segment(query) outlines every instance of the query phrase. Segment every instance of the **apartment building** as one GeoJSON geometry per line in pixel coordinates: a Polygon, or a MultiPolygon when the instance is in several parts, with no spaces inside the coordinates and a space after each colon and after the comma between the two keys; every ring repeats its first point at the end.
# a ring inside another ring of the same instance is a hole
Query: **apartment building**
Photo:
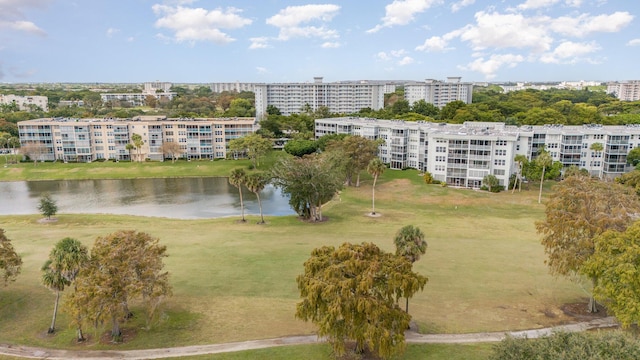
{"type": "Polygon", "coordinates": [[[384,94],[386,86],[384,82],[366,81],[352,81],[324,83],[322,77],[315,77],[313,83],[289,83],[255,84],[255,99],[256,117],[260,120],[266,116],[268,106],[272,105],[278,108],[284,116],[303,112],[307,108],[313,112],[321,107],[327,107],[331,113],[354,113],[364,108],[369,108],[376,110],[384,108],[384,94]]]}
{"type": "Polygon", "coordinates": [[[371,119],[352,117],[315,119],[315,138],[328,134],[344,134],[357,135],[372,139],[383,139],[384,143],[379,147],[379,157],[393,169],[411,168],[430,172],[436,180],[442,181],[452,186],[479,188],[484,177],[491,174],[497,177],[502,185],[508,184],[510,175],[518,172],[514,157],[520,153],[530,159],[535,159],[541,148],[547,148],[554,161],[560,161],[565,168],[574,165],[588,170],[591,174],[612,178],[629,170],[625,160],[629,150],[640,145],[640,126],[607,126],[595,125],[573,126],[550,125],[538,126],[510,126],[503,123],[477,122],[466,122],[462,124],[454,124],[371,119]],[[594,151],[590,148],[595,142],[604,146],[603,151],[594,151]]]}
{"type": "Polygon", "coordinates": [[[105,159],[112,160],[129,160],[137,158],[138,150],[127,151],[127,144],[132,143],[131,138],[134,133],[140,135],[144,143],[140,150],[140,156],[144,159],[160,161],[171,156],[164,154],[162,147],[164,143],[173,142],[179,144],[182,159],[209,159],[226,158],[228,141],[255,132],[258,128],[255,118],[168,118],[161,116],[140,116],[131,119],[93,118],[89,119],[47,118],[24,121],[18,123],[21,146],[38,146],[39,160],[50,161],[69,161],[88,162],[105,159]]]}
{"type": "Polygon", "coordinates": [[[424,82],[411,82],[404,85],[405,99],[412,105],[419,100],[423,100],[440,108],[453,101],[460,100],[469,105],[472,101],[473,83],[469,83],[461,82],[461,77],[448,77],[446,82],[428,79],[424,82]]]}
{"type": "Polygon", "coordinates": [[[210,88],[213,93],[219,93],[227,91],[228,92],[236,92],[241,93],[239,92],[245,91],[254,92],[256,83],[252,83],[230,82],[224,83],[214,83],[210,84],[210,88]]]}
{"type": "Polygon", "coordinates": [[[615,95],[619,100],[624,101],[640,101],[640,80],[629,80],[631,81],[616,82],[612,82],[607,84],[607,93],[615,95]]]}
{"type": "Polygon", "coordinates": [[[48,110],[48,98],[45,96],[22,96],[9,94],[5,95],[0,94],[0,104],[6,105],[10,105],[14,102],[21,111],[30,111],[35,108],[39,108],[46,113],[48,110]]]}
{"type": "Polygon", "coordinates": [[[178,94],[170,91],[173,83],[165,82],[147,82],[143,84],[143,89],[141,93],[104,93],[100,94],[102,102],[123,101],[128,102],[133,106],[143,106],[147,96],[152,96],[157,99],[170,101],[178,94]]]}

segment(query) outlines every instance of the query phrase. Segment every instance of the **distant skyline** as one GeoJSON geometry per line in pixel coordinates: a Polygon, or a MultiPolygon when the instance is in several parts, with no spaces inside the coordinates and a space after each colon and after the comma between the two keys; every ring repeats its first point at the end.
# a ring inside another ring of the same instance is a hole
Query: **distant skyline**
{"type": "Polygon", "coordinates": [[[0,0],[0,83],[61,82],[142,83],[156,80],[177,83],[246,82],[313,82],[313,77],[322,76],[325,82],[352,80],[445,80],[450,76],[461,76],[463,81],[615,81],[640,79],[640,68],[637,62],[640,55],[640,2],[605,0],[420,0],[326,1],[322,3],[288,0],[128,0],[59,1],[55,0],[0,0]]]}

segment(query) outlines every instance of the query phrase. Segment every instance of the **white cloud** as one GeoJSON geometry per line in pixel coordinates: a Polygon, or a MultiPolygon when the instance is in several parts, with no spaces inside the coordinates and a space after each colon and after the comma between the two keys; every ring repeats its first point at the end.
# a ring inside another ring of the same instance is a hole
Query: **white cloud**
{"type": "Polygon", "coordinates": [[[459,67],[463,70],[469,70],[479,72],[485,75],[486,79],[491,79],[495,77],[498,70],[503,67],[506,66],[511,68],[517,66],[517,64],[524,61],[524,57],[520,55],[510,54],[495,54],[486,59],[481,57],[466,65],[459,67]]]}
{"type": "Polygon", "coordinates": [[[110,38],[121,30],[114,28],[108,28],[106,32],[106,36],[110,38]]]}
{"type": "Polygon", "coordinates": [[[415,62],[416,61],[412,58],[408,56],[404,56],[397,64],[400,66],[403,66],[411,64],[415,62]]]}
{"type": "Polygon", "coordinates": [[[528,0],[523,3],[517,6],[518,9],[523,10],[528,10],[541,8],[545,7],[549,7],[559,2],[561,0],[528,0]]]}
{"type": "Polygon", "coordinates": [[[342,45],[338,42],[326,42],[321,45],[322,48],[338,48],[342,45]]]}
{"type": "Polygon", "coordinates": [[[378,24],[373,28],[366,31],[369,33],[374,33],[386,27],[391,27],[397,25],[405,25],[411,22],[415,19],[414,15],[421,13],[433,6],[441,4],[443,0],[394,0],[392,3],[385,6],[385,16],[381,19],[383,24],[378,24]]]}
{"type": "Polygon", "coordinates": [[[388,52],[378,52],[375,56],[378,60],[383,61],[389,61],[397,59],[401,59],[400,61],[405,58],[409,58],[410,59],[411,58],[405,55],[407,55],[407,51],[403,49],[398,49],[400,50],[392,50],[388,52]]]}
{"type": "Polygon", "coordinates": [[[28,20],[25,14],[25,10],[35,8],[45,8],[51,0],[0,0],[0,29],[4,28],[17,31],[29,33],[36,35],[45,36],[46,32],[34,23],[28,20]]]}
{"type": "Polygon", "coordinates": [[[127,42],[134,42],[135,40],[136,39],[132,36],[128,37],[126,39],[127,42]]]}
{"type": "Polygon", "coordinates": [[[628,44],[625,45],[630,46],[640,46],[640,38],[635,38],[637,39],[633,39],[626,43],[628,44]]]}
{"type": "Polygon", "coordinates": [[[488,48],[494,48],[498,49],[509,48],[528,48],[536,52],[548,51],[551,47],[553,39],[549,34],[545,24],[540,21],[540,18],[529,18],[519,14],[513,14],[487,13],[482,11],[475,14],[476,21],[476,25],[470,25],[449,34],[449,37],[459,36],[461,40],[471,42],[473,50],[482,50],[488,48]]]}
{"type": "Polygon", "coordinates": [[[277,14],[267,19],[266,23],[280,29],[278,39],[284,41],[294,38],[301,37],[305,38],[312,37],[317,37],[325,39],[335,38],[339,37],[337,31],[325,27],[324,23],[330,22],[339,12],[341,6],[330,4],[320,4],[316,5],[310,4],[311,5],[294,6],[290,6],[283,9],[277,14]],[[302,26],[302,24],[313,23],[321,23],[321,26],[302,26]]]}
{"type": "Polygon", "coordinates": [[[260,74],[263,74],[268,73],[268,70],[264,67],[256,67],[256,71],[260,74]]]}
{"type": "Polygon", "coordinates": [[[461,0],[451,5],[451,10],[452,12],[456,12],[460,10],[465,7],[472,5],[475,3],[475,0],[461,0]]]}
{"type": "Polygon", "coordinates": [[[583,56],[597,51],[602,48],[595,42],[583,43],[578,43],[569,41],[565,41],[558,45],[551,53],[544,54],[540,57],[540,61],[544,63],[574,63],[578,61],[583,60],[583,56]]]}
{"type": "Polygon", "coordinates": [[[387,61],[391,60],[392,57],[385,52],[378,52],[375,56],[378,60],[383,61],[387,61]]]}
{"type": "Polygon", "coordinates": [[[436,52],[444,52],[453,48],[448,46],[449,41],[444,37],[437,36],[433,36],[433,37],[426,39],[423,44],[416,47],[415,50],[419,51],[436,52]]]}
{"type": "Polygon", "coordinates": [[[251,44],[248,49],[261,49],[268,48],[270,47],[268,43],[269,39],[266,37],[253,37],[255,38],[250,38],[251,44]]]}
{"type": "Polygon", "coordinates": [[[244,18],[239,15],[240,9],[230,7],[225,9],[221,9],[209,10],[201,8],[192,8],[180,6],[171,6],[156,4],[151,7],[155,14],[160,17],[154,25],[159,28],[166,28],[174,31],[174,39],[178,42],[184,42],[209,41],[220,44],[224,44],[236,40],[221,30],[223,29],[237,29],[253,23],[250,19],[244,18]]]}
{"type": "Polygon", "coordinates": [[[578,37],[584,37],[592,33],[599,32],[618,32],[623,28],[631,23],[634,18],[634,16],[627,12],[616,12],[609,15],[605,14],[594,16],[588,14],[584,14],[574,17],[563,16],[549,21],[551,30],[563,35],[578,37]]]}

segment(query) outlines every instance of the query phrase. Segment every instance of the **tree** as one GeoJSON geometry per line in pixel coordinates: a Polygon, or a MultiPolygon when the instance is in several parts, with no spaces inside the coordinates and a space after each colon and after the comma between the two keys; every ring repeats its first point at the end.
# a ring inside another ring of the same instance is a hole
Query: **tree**
{"type": "Polygon", "coordinates": [[[51,217],[57,213],[58,209],[56,201],[52,198],[50,194],[46,193],[40,198],[39,206],[38,204],[38,209],[42,215],[47,217],[47,219],[51,219],[51,217]]]}
{"type": "Polygon", "coordinates": [[[386,169],[386,165],[377,157],[375,157],[368,163],[367,170],[370,175],[373,176],[372,193],[372,210],[371,214],[374,215],[376,214],[375,209],[375,187],[378,177],[383,174],[386,169]]]}
{"type": "Polygon", "coordinates": [[[265,174],[261,173],[253,173],[253,174],[246,176],[244,184],[247,188],[256,195],[258,201],[260,212],[261,221],[257,224],[263,224],[265,223],[263,215],[262,206],[260,197],[260,193],[265,187],[268,184],[269,180],[265,174]]]}
{"type": "Polygon", "coordinates": [[[6,237],[4,230],[0,228],[0,269],[2,276],[3,282],[5,286],[10,282],[14,281],[21,270],[22,260],[20,256],[16,252],[11,244],[11,240],[6,237]]]}
{"type": "Polygon", "coordinates": [[[356,175],[356,187],[359,187],[361,170],[365,170],[370,161],[378,154],[378,150],[379,142],[375,140],[371,140],[361,136],[347,136],[341,140],[331,142],[328,146],[328,150],[339,153],[345,160],[345,169],[346,175],[345,184],[349,187],[352,183],[352,179],[353,175],[356,175]]]}
{"type": "Polygon", "coordinates": [[[237,169],[233,169],[229,177],[229,183],[237,188],[239,192],[240,203],[242,218],[242,222],[246,222],[244,214],[244,207],[243,200],[242,187],[245,183],[247,179],[247,176],[244,170],[240,168],[235,168],[237,169]]]}
{"type": "MultiPolygon", "coordinates": [[[[604,149],[604,147],[602,143],[596,142],[597,143],[592,143],[590,147],[590,150],[594,151],[597,154],[603,151],[604,149]]],[[[598,177],[601,178],[602,176],[602,169],[601,167],[598,173],[598,177]]]]}
{"type": "Polygon", "coordinates": [[[486,186],[488,191],[496,193],[500,191],[502,187],[500,186],[499,179],[495,176],[491,174],[484,176],[483,180],[482,181],[484,186],[486,186]]]}
{"type": "Polygon", "coordinates": [[[34,166],[38,166],[37,165],[38,160],[41,160],[42,155],[47,151],[44,145],[36,142],[32,142],[24,145],[20,148],[20,151],[27,156],[34,162],[34,166]]]}
{"type": "Polygon", "coordinates": [[[294,139],[288,141],[284,146],[284,151],[294,156],[301,157],[305,155],[311,154],[317,151],[317,146],[316,142],[312,140],[298,139],[294,139]]]}
{"type": "Polygon", "coordinates": [[[290,198],[289,203],[299,216],[306,220],[314,222],[323,220],[322,213],[322,205],[333,198],[336,193],[342,188],[342,181],[339,169],[328,154],[314,154],[298,158],[291,157],[281,159],[273,168],[271,172],[274,184],[282,189],[283,193],[288,194],[290,198]]]}
{"type": "Polygon", "coordinates": [[[636,147],[632,149],[631,149],[627,155],[627,163],[628,163],[635,167],[640,163],[640,147],[636,147]]]}
{"type": "Polygon", "coordinates": [[[125,145],[125,149],[129,152],[129,160],[132,161],[132,149],[133,151],[136,147],[132,143],[128,143],[125,145]]]}
{"type": "Polygon", "coordinates": [[[413,112],[434,118],[439,115],[439,111],[440,111],[438,107],[431,103],[427,103],[424,99],[420,99],[413,104],[411,108],[413,112]]]}
{"type": "Polygon", "coordinates": [[[548,167],[551,166],[553,161],[550,155],[546,150],[542,149],[534,161],[535,163],[541,170],[542,175],[541,176],[539,193],[538,202],[540,205],[542,194],[543,184],[545,176],[545,172],[548,167]]]}
{"type": "Polygon", "coordinates": [[[595,242],[595,249],[593,255],[584,263],[585,273],[589,276],[598,280],[593,290],[595,298],[607,304],[607,310],[613,313],[623,327],[627,327],[640,321],[640,314],[637,310],[640,306],[640,254],[640,222],[636,222],[624,231],[608,231],[600,235],[595,242]]]}
{"type": "Polygon", "coordinates": [[[357,353],[364,351],[365,346],[382,358],[389,358],[403,351],[405,344],[404,333],[409,324],[410,316],[397,305],[397,300],[402,297],[411,297],[426,286],[427,278],[412,271],[410,262],[403,257],[384,252],[372,243],[353,244],[344,243],[337,249],[331,246],[324,246],[313,250],[310,257],[304,264],[304,273],[296,278],[302,301],[297,304],[296,317],[305,321],[310,321],[318,326],[318,336],[327,338],[333,348],[334,353],[339,356],[345,353],[347,340],[355,340],[357,353]]]}
{"type": "Polygon", "coordinates": [[[135,148],[137,152],[137,160],[138,162],[142,161],[142,156],[141,152],[144,142],[141,135],[134,133],[131,137],[132,143],[135,148]]]}
{"type": "MultiPolygon", "coordinates": [[[[617,184],[606,183],[588,176],[576,175],[567,178],[556,185],[546,205],[544,220],[535,223],[537,232],[542,235],[541,242],[548,257],[546,261],[551,273],[556,276],[566,276],[574,279],[584,273],[583,265],[594,253],[596,238],[607,230],[624,231],[631,223],[640,209],[640,205],[636,196],[630,188],[617,184]]],[[[589,311],[598,311],[592,297],[589,307],[589,311]]],[[[597,278],[590,277],[593,284],[597,284],[597,278]]]]}
{"type": "Polygon", "coordinates": [[[159,240],[146,233],[129,230],[121,231],[97,238],[91,251],[91,256],[87,266],[76,279],[76,288],[65,304],[80,328],[83,323],[98,324],[104,321],[110,321],[112,326],[111,334],[114,341],[119,341],[121,336],[120,323],[123,318],[128,317],[130,313],[128,305],[134,298],[141,298],[147,310],[147,324],[149,324],[163,298],[171,295],[171,287],[168,281],[169,273],[163,271],[164,264],[162,260],[166,256],[166,247],[159,244],[159,240]]]}
{"type": "MultiPolygon", "coordinates": [[[[396,249],[396,255],[405,258],[412,264],[419,260],[421,256],[425,254],[427,247],[427,243],[424,239],[425,237],[423,232],[419,228],[412,225],[406,225],[397,232],[394,241],[396,249]]],[[[406,298],[406,306],[405,310],[408,314],[408,298],[406,298]]]]}
{"type": "MultiPolygon", "coordinates": [[[[52,321],[50,328],[48,329],[48,333],[54,333],[60,293],[74,281],[81,269],[89,259],[87,248],[75,239],[67,237],[58,242],[50,252],[49,257],[42,268],[42,284],[55,292],[56,296],[52,321]]],[[[80,332],[79,338],[83,337],[80,332]]]]}
{"type": "Polygon", "coordinates": [[[171,157],[172,161],[172,163],[176,163],[175,162],[180,155],[184,153],[185,152],[181,149],[179,144],[175,142],[164,142],[161,147],[161,150],[165,156],[167,156],[171,157]]]}
{"type": "Polygon", "coordinates": [[[450,120],[454,118],[456,114],[456,112],[460,109],[464,109],[467,105],[466,103],[460,100],[456,100],[448,103],[440,110],[440,119],[443,120],[450,120]]]}
{"type": "Polygon", "coordinates": [[[252,162],[254,168],[258,168],[260,159],[270,151],[273,147],[273,143],[271,139],[264,138],[258,134],[253,133],[240,138],[234,139],[229,142],[229,150],[235,154],[245,154],[252,162]]]}

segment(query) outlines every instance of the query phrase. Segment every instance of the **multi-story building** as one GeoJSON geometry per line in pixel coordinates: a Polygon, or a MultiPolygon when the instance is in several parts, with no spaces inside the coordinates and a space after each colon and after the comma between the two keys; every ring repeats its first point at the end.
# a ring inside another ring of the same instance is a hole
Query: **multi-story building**
{"type": "Polygon", "coordinates": [[[133,106],[143,106],[148,95],[160,100],[171,100],[178,94],[170,91],[172,83],[166,82],[148,82],[143,84],[143,91],[140,93],[104,93],[100,94],[102,102],[123,101],[128,102],[133,106]]]}
{"type": "Polygon", "coordinates": [[[138,154],[138,149],[131,152],[127,149],[127,144],[132,143],[131,138],[134,133],[140,135],[144,143],[139,152],[141,158],[160,161],[171,156],[163,152],[163,144],[172,142],[179,144],[181,157],[189,159],[205,159],[226,158],[228,141],[257,131],[258,127],[254,118],[200,118],[178,119],[161,116],[142,116],[129,119],[89,119],[45,118],[18,122],[21,147],[38,147],[39,160],[48,161],[54,160],[87,162],[104,159],[117,160],[131,160],[138,154]]]}
{"type": "Polygon", "coordinates": [[[640,80],[629,80],[631,81],[616,82],[612,82],[607,84],[607,93],[615,95],[619,99],[623,101],[636,101],[640,100],[640,80]]]}
{"type": "Polygon", "coordinates": [[[46,113],[48,110],[48,98],[45,96],[21,96],[9,94],[10,95],[4,95],[0,94],[0,104],[7,105],[14,103],[22,111],[30,111],[39,108],[46,113]]]}
{"type": "Polygon", "coordinates": [[[441,108],[450,102],[459,100],[469,105],[472,101],[473,83],[469,83],[461,82],[461,77],[448,77],[446,82],[428,79],[424,82],[413,82],[404,84],[405,98],[411,105],[420,100],[424,100],[429,103],[441,108]]]}
{"type": "Polygon", "coordinates": [[[453,186],[479,188],[485,175],[495,175],[503,186],[508,184],[510,175],[517,172],[517,165],[514,159],[517,154],[525,155],[529,160],[534,159],[543,147],[548,150],[554,161],[560,161],[565,168],[574,165],[588,170],[591,174],[611,178],[630,170],[626,160],[629,150],[640,145],[640,126],[607,126],[595,125],[573,126],[552,125],[536,126],[510,126],[503,123],[471,122],[456,124],[370,119],[350,117],[315,120],[315,138],[328,134],[344,134],[357,135],[372,139],[383,139],[384,143],[379,148],[379,157],[393,169],[412,168],[429,172],[438,180],[453,186]],[[602,151],[591,150],[594,143],[600,143],[603,147],[602,151]]]}
{"type": "Polygon", "coordinates": [[[384,101],[385,83],[372,81],[351,81],[328,83],[323,83],[323,77],[315,77],[313,83],[289,83],[255,84],[255,98],[256,118],[261,119],[267,115],[267,106],[272,105],[278,108],[284,116],[303,112],[307,109],[313,111],[326,106],[330,112],[344,114],[355,113],[364,108],[369,108],[376,110],[384,108],[384,101]]]}
{"type": "Polygon", "coordinates": [[[255,86],[258,84],[254,83],[227,82],[229,83],[213,83],[210,85],[211,91],[215,93],[219,93],[227,91],[228,92],[240,92],[245,91],[254,92],[255,86]]]}

